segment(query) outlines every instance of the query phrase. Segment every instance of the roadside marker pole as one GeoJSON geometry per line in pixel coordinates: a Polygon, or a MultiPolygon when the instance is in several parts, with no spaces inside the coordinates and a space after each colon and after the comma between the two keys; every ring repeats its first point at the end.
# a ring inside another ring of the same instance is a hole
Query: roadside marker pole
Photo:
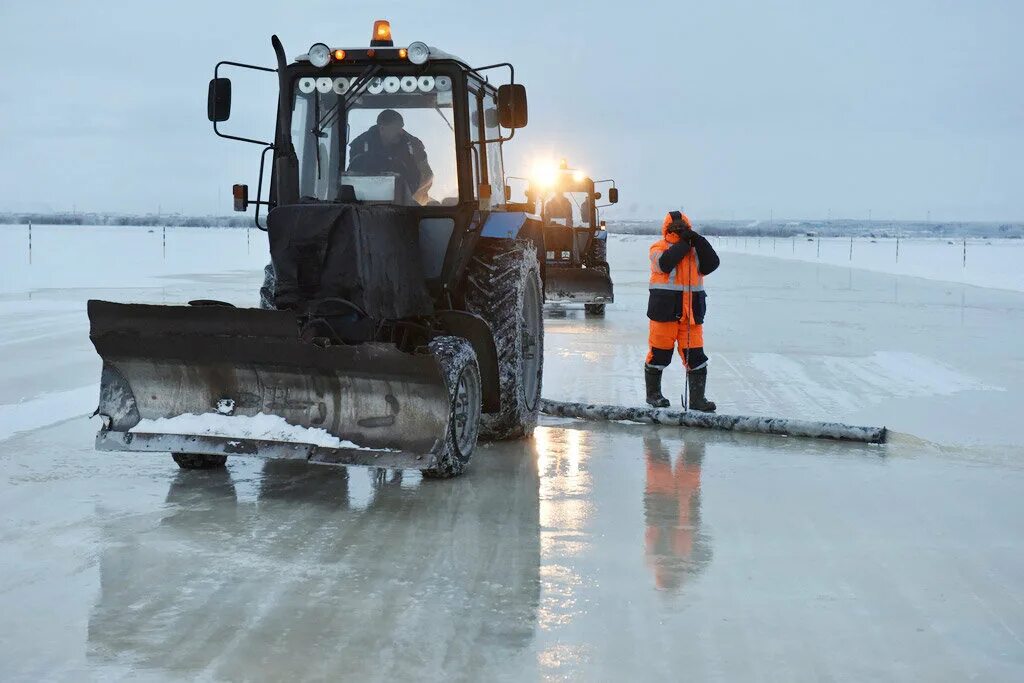
{"type": "Polygon", "coordinates": [[[28,228],[28,250],[29,264],[32,265],[32,224],[30,220],[28,228]]]}
{"type": "Polygon", "coordinates": [[[164,259],[166,259],[166,226],[162,226],[162,254],[164,259]]]}
{"type": "Polygon", "coordinates": [[[853,243],[853,236],[850,237],[849,259],[852,263],[853,243]]]}
{"type": "Polygon", "coordinates": [[[965,268],[966,266],[966,238],[963,238],[963,248],[962,267],[965,268]]]}

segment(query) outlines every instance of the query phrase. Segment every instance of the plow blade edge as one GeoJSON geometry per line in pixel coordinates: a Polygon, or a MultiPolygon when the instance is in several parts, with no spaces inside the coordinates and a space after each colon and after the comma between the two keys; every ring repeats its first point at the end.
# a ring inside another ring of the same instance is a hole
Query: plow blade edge
{"type": "Polygon", "coordinates": [[[221,307],[157,306],[89,301],[90,337],[103,361],[99,413],[107,418],[96,443],[102,449],[230,454],[309,459],[313,461],[421,468],[429,467],[449,428],[449,397],[437,360],[429,353],[405,353],[384,342],[322,347],[299,340],[295,314],[283,311],[221,307]],[[263,434],[169,433],[142,421],[208,413],[214,422],[226,416],[277,416],[293,426],[327,431],[306,443],[302,436],[276,440],[263,434]]]}
{"type": "Polygon", "coordinates": [[[545,279],[545,301],[550,302],[587,303],[610,303],[614,301],[612,281],[609,274],[601,268],[566,267],[547,265],[545,279]]]}

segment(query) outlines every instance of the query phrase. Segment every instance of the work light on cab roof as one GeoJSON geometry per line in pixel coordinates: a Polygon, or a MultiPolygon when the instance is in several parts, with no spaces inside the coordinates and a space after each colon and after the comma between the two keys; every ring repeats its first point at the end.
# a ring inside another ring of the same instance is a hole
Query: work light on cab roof
{"type": "Polygon", "coordinates": [[[386,20],[376,20],[374,24],[369,48],[331,48],[323,43],[317,43],[310,47],[306,55],[298,58],[307,60],[314,67],[323,68],[334,62],[361,62],[365,60],[384,61],[395,59],[417,65],[425,64],[430,59],[430,49],[426,43],[418,41],[412,43],[407,47],[380,51],[376,48],[394,48],[390,23],[386,20]]]}

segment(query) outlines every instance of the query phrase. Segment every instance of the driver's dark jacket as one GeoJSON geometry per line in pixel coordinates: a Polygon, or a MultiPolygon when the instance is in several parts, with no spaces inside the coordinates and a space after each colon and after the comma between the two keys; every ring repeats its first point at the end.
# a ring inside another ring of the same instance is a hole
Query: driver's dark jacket
{"type": "Polygon", "coordinates": [[[410,194],[414,196],[429,189],[433,176],[422,141],[403,130],[400,137],[393,145],[388,146],[384,144],[379,135],[378,126],[374,125],[350,143],[350,159],[348,171],[356,173],[397,173],[407,186],[410,194]]]}

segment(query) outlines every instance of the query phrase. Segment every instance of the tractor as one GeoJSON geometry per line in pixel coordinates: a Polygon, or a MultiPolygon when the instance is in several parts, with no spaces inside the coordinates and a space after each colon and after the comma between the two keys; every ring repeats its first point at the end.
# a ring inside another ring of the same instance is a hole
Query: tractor
{"type": "Polygon", "coordinates": [[[542,218],[545,252],[545,301],[556,303],[583,303],[587,315],[604,316],[606,304],[614,302],[614,293],[607,256],[607,229],[605,221],[600,220],[599,209],[618,203],[618,190],[613,179],[594,180],[581,170],[571,168],[563,158],[556,166],[550,162],[540,162],[529,179],[519,178],[528,181],[525,206],[542,218]],[[604,197],[597,188],[608,184],[606,205],[597,204],[604,197]]]}
{"type": "Polygon", "coordinates": [[[276,67],[218,62],[208,89],[208,116],[217,135],[263,147],[255,198],[244,183],[232,187],[235,210],[254,210],[256,225],[267,234],[270,259],[260,307],[242,308],[212,298],[183,305],[152,305],[89,301],[90,337],[103,362],[98,413],[103,422],[95,441],[100,450],[169,452],[182,469],[223,468],[228,456],[298,459],[312,463],[419,469],[428,477],[445,478],[462,474],[479,439],[511,439],[530,435],[537,421],[542,383],[545,230],[537,216],[508,203],[502,149],[528,121],[526,92],[510,63],[476,66],[421,41],[395,46],[388,21],[377,21],[369,45],[345,48],[318,42],[290,61],[278,37],[271,37],[276,67]],[[233,92],[227,69],[249,69],[274,75],[279,90],[273,141],[239,136],[228,130],[233,92]],[[508,83],[492,84],[505,73],[508,83]]]}

